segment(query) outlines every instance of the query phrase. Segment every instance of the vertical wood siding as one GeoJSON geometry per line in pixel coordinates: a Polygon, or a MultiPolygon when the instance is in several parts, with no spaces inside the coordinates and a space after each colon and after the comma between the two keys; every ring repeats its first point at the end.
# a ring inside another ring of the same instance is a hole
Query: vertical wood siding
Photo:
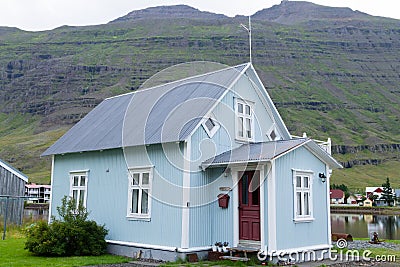
{"type": "MultiPolygon", "coordinates": [[[[25,188],[25,181],[20,178],[6,169],[0,166],[0,195],[20,196],[24,196],[25,188]]],[[[23,206],[24,199],[15,200],[17,199],[9,199],[8,204],[8,221],[13,223],[20,224],[22,223],[23,211],[23,206]]],[[[0,198],[0,214],[2,218],[5,213],[5,209],[6,199],[4,198],[0,198]]]]}
{"type": "MultiPolygon", "coordinates": [[[[129,242],[179,247],[181,238],[181,208],[162,201],[162,195],[176,195],[176,192],[171,192],[168,187],[164,186],[166,181],[172,184],[181,185],[182,173],[178,168],[172,167],[163,152],[161,145],[155,145],[126,150],[128,161],[125,160],[123,150],[119,149],[108,150],[101,152],[89,152],[60,155],[56,155],[54,170],[52,215],[56,215],[56,207],[60,205],[60,201],[63,196],[69,194],[69,172],[75,170],[89,170],[88,179],[87,208],[90,213],[90,218],[96,220],[99,224],[104,224],[109,231],[107,239],[129,242]],[[128,181],[128,170],[127,161],[130,167],[142,167],[150,164],[155,166],[153,180],[153,196],[161,196],[156,199],[152,198],[151,217],[150,221],[136,220],[127,219],[128,181]]],[[[169,156],[175,161],[182,159],[179,146],[174,148],[167,147],[169,156]]]]}
{"type": "Polygon", "coordinates": [[[328,244],[327,235],[329,219],[327,212],[327,193],[326,184],[322,183],[318,177],[319,172],[325,172],[325,164],[318,159],[305,148],[301,147],[286,155],[280,158],[276,162],[276,192],[277,218],[276,223],[277,249],[288,249],[298,247],[310,246],[315,245],[328,244]],[[312,184],[313,217],[316,219],[311,222],[294,223],[293,218],[294,214],[292,172],[292,168],[304,170],[311,170],[314,172],[312,184]]]}

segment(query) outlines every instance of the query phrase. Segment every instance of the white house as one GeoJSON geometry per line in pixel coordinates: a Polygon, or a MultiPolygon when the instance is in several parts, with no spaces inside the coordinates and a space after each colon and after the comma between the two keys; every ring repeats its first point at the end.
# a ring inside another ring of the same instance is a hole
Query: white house
{"type": "Polygon", "coordinates": [[[50,201],[51,185],[42,185],[33,183],[31,184],[26,184],[25,187],[25,196],[29,197],[27,201],[29,203],[47,203],[50,201]]]}
{"type": "Polygon", "coordinates": [[[71,129],[43,154],[53,156],[51,215],[56,215],[56,208],[64,195],[69,195],[85,205],[90,212],[90,217],[109,229],[107,240],[110,252],[133,257],[139,250],[142,257],[171,260],[194,252],[202,258],[216,241],[229,242],[231,247],[255,248],[275,261],[277,251],[285,251],[285,256],[312,249],[320,256],[331,248],[329,184],[330,170],[342,167],[320,144],[308,138],[292,138],[251,63],[247,63],[114,97],[106,99],[71,129]],[[218,198],[222,196],[227,203],[220,205],[218,198]]]}

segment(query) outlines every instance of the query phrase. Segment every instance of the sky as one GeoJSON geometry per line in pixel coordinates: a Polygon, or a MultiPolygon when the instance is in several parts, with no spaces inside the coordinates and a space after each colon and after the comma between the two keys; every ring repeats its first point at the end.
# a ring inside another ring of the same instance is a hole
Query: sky
{"type": "MultiPolygon", "coordinates": [[[[194,7],[203,11],[208,11],[223,14],[232,17],[236,15],[250,15],[262,9],[267,8],[280,3],[280,0],[249,0],[245,1],[233,0],[0,0],[0,26],[16,27],[24,30],[33,31],[49,30],[65,25],[74,26],[103,24],[122,16],[132,11],[154,6],[184,4],[194,7]]],[[[354,10],[358,10],[372,15],[388,17],[400,19],[400,0],[308,0],[311,2],[322,5],[341,7],[349,7],[354,10]]]]}

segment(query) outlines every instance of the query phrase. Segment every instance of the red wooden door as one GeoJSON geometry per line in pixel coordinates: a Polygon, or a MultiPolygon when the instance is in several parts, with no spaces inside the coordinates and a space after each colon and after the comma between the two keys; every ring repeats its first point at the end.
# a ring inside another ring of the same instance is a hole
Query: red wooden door
{"type": "Polygon", "coordinates": [[[259,171],[244,171],[239,182],[239,240],[249,240],[260,241],[260,204],[259,175],[259,171]]]}

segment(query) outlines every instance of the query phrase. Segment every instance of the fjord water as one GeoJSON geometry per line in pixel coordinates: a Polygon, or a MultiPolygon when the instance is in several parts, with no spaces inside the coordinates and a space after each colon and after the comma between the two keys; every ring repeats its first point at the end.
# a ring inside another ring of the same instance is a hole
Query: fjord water
{"type": "Polygon", "coordinates": [[[400,215],[382,215],[360,214],[331,214],[331,219],[332,233],[346,233],[351,235],[356,238],[369,238],[372,232],[377,232],[380,239],[400,240],[400,215]]]}

